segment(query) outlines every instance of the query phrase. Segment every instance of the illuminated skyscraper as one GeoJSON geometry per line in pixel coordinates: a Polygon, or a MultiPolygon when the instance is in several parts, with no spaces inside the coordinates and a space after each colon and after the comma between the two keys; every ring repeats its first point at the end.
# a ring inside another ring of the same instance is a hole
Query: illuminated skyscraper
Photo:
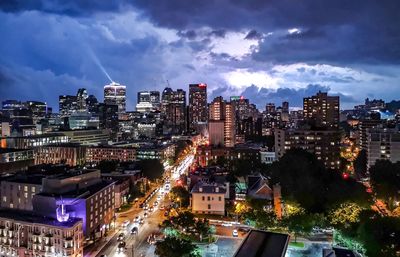
{"type": "Polygon", "coordinates": [[[190,84],[189,87],[189,128],[193,131],[197,129],[199,125],[206,124],[208,118],[207,103],[207,85],[203,83],[198,84],[190,84]]]}
{"type": "Polygon", "coordinates": [[[228,147],[232,147],[235,145],[236,131],[235,127],[236,123],[236,119],[235,104],[233,101],[229,102],[224,101],[222,97],[220,96],[214,99],[210,104],[209,109],[209,122],[208,126],[209,138],[210,144],[215,145],[224,145],[228,147]]]}
{"type": "Polygon", "coordinates": [[[79,88],[77,92],[77,105],[78,111],[83,112],[87,112],[88,110],[87,106],[87,102],[86,102],[88,97],[87,90],[84,88],[79,88]]]}
{"type": "Polygon", "coordinates": [[[183,89],[178,89],[174,91],[170,88],[166,87],[162,93],[161,111],[165,118],[164,122],[165,130],[170,132],[173,134],[183,134],[186,130],[186,93],[183,89]]]}
{"type": "Polygon", "coordinates": [[[104,103],[108,105],[117,105],[118,107],[118,113],[121,114],[126,112],[126,86],[119,84],[115,82],[113,82],[108,85],[104,85],[104,103]]]}
{"type": "Polygon", "coordinates": [[[328,96],[326,92],[318,92],[315,96],[307,97],[303,99],[303,111],[304,119],[311,125],[320,128],[338,128],[339,124],[339,96],[328,96]]]}

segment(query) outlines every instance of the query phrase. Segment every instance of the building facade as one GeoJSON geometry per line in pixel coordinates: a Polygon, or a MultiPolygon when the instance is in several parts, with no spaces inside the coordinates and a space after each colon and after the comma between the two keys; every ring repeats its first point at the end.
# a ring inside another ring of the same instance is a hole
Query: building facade
{"type": "Polygon", "coordinates": [[[317,159],[323,162],[327,169],[340,170],[340,132],[336,130],[306,130],[284,129],[277,129],[275,132],[275,152],[278,159],[282,157],[290,149],[300,148],[316,155],[317,159]]]}
{"type": "Polygon", "coordinates": [[[200,181],[195,185],[191,191],[191,207],[193,213],[208,214],[225,215],[225,199],[226,189],[224,185],[216,184],[208,184],[200,181]]]}
{"type": "Polygon", "coordinates": [[[77,218],[69,218],[68,220],[61,222],[53,218],[36,215],[31,212],[18,211],[12,210],[2,210],[0,213],[0,255],[5,256],[34,257],[43,256],[83,257],[83,239],[82,220],[77,218]]]}
{"type": "Polygon", "coordinates": [[[400,134],[398,130],[399,129],[377,128],[368,129],[367,136],[367,165],[368,169],[375,164],[376,160],[389,160],[394,163],[400,161],[400,134]]]}
{"type": "Polygon", "coordinates": [[[111,105],[117,105],[118,107],[118,114],[122,114],[126,112],[126,86],[119,84],[115,82],[113,82],[108,85],[104,85],[104,104],[111,105]]]}
{"type": "Polygon", "coordinates": [[[208,119],[207,100],[207,85],[203,83],[198,84],[190,84],[189,87],[189,127],[192,131],[196,131],[199,125],[206,123],[208,119]]]}
{"type": "Polygon", "coordinates": [[[303,112],[304,118],[309,124],[318,128],[322,128],[337,129],[339,126],[339,96],[328,96],[328,94],[323,92],[319,92],[315,95],[310,97],[303,98],[303,112]]]}

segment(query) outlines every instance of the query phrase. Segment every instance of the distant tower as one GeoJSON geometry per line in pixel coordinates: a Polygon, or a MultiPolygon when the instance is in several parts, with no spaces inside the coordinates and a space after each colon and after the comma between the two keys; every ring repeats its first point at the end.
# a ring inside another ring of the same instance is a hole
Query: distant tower
{"type": "Polygon", "coordinates": [[[198,125],[202,124],[206,124],[208,119],[207,102],[207,85],[203,83],[198,84],[190,84],[189,87],[189,127],[192,131],[196,130],[198,125]]]}
{"type": "Polygon", "coordinates": [[[77,97],[77,105],[78,111],[83,112],[87,112],[88,108],[87,107],[87,102],[86,102],[88,97],[87,90],[84,88],[80,88],[79,90],[78,88],[76,99],[77,97]]]}
{"type": "Polygon", "coordinates": [[[117,105],[118,107],[118,114],[122,114],[126,112],[126,86],[119,84],[115,82],[113,82],[108,85],[104,85],[104,103],[108,105],[117,105]]]}

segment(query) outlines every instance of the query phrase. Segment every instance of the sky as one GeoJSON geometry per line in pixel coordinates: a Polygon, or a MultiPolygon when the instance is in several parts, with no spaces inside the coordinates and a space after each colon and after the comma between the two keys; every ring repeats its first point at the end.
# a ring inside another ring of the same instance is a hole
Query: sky
{"type": "Polygon", "coordinates": [[[57,110],[59,94],[76,94],[77,89],[83,87],[103,101],[103,85],[110,83],[109,78],[127,86],[127,110],[133,110],[138,90],[162,90],[167,86],[188,90],[189,83],[208,83],[208,100],[220,95],[226,98],[233,95],[243,95],[263,110],[269,101],[280,105],[282,101],[289,101],[292,107],[301,107],[303,97],[312,95],[320,90],[341,96],[341,109],[350,108],[363,102],[366,97],[387,100],[400,99],[400,1],[396,0],[218,0],[117,0],[109,1],[87,0],[1,0],[0,8],[0,100],[8,99],[45,101],[57,110]]]}

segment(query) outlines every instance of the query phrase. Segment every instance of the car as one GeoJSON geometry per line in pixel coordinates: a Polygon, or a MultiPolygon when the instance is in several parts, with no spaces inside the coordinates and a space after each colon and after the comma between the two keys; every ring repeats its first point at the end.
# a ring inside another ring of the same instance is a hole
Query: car
{"type": "Polygon", "coordinates": [[[140,217],[138,216],[136,216],[133,221],[133,222],[137,223],[139,221],[140,217]]]}
{"type": "Polygon", "coordinates": [[[138,234],[138,227],[133,227],[131,231],[131,234],[135,235],[138,234]]]}
{"type": "Polygon", "coordinates": [[[148,217],[148,213],[146,212],[144,212],[143,216],[145,217],[143,218],[147,218],[148,217]]]}
{"type": "Polygon", "coordinates": [[[221,226],[230,227],[232,226],[232,223],[225,222],[221,224],[223,225],[221,226]]]}
{"type": "Polygon", "coordinates": [[[158,205],[158,201],[155,201],[153,204],[153,206],[157,206],[158,205]]]}
{"type": "Polygon", "coordinates": [[[240,227],[238,230],[239,232],[244,233],[248,233],[251,229],[246,227],[240,227]]]}
{"type": "Polygon", "coordinates": [[[122,225],[122,227],[126,228],[130,223],[129,220],[125,220],[122,225]]]}
{"type": "Polygon", "coordinates": [[[238,237],[238,232],[235,228],[232,232],[232,236],[234,237],[238,237]]]}
{"type": "Polygon", "coordinates": [[[150,207],[149,210],[149,212],[153,212],[154,208],[152,207],[150,207]]]}
{"type": "Polygon", "coordinates": [[[160,210],[164,210],[165,209],[164,205],[161,205],[159,208],[160,210]]]}
{"type": "Polygon", "coordinates": [[[124,233],[120,233],[118,236],[117,241],[123,241],[124,239],[124,235],[125,237],[124,233]]]}
{"type": "Polygon", "coordinates": [[[144,203],[143,202],[139,204],[139,208],[144,208],[144,203]]]}
{"type": "Polygon", "coordinates": [[[169,212],[167,211],[165,211],[164,214],[165,217],[169,216],[169,212]]]}
{"type": "Polygon", "coordinates": [[[119,243],[117,248],[117,252],[123,252],[125,249],[126,243],[124,241],[122,241],[120,242],[119,243]]]}
{"type": "Polygon", "coordinates": [[[140,225],[144,224],[144,219],[142,218],[140,218],[139,223],[140,225]]]}

